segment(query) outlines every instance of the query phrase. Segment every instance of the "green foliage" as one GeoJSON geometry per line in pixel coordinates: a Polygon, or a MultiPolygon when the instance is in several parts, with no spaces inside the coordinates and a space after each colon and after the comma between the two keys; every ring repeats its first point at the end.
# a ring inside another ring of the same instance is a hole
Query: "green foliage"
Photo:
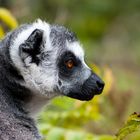
{"type": "Polygon", "coordinates": [[[125,125],[121,128],[117,134],[117,138],[114,140],[122,140],[128,135],[134,132],[139,130],[140,132],[140,114],[135,113],[131,115],[130,116],[127,121],[125,125]]]}
{"type": "MultiPolygon", "coordinates": [[[[131,115],[130,116],[127,121],[125,125],[119,130],[116,136],[110,135],[96,135],[89,133],[86,132],[82,130],[76,129],[75,130],[63,128],[62,127],[58,127],[51,125],[47,125],[43,123],[40,123],[39,128],[40,126],[40,129],[44,135],[44,136],[47,135],[47,139],[50,140],[125,140],[123,139],[132,133],[137,132],[135,131],[140,131],[140,115],[136,113],[135,113],[131,115]]],[[[66,123],[70,123],[72,124],[74,123],[69,121],[69,122],[66,123]]],[[[59,121],[58,119],[57,121],[59,121]]],[[[45,140],[45,136],[44,139],[45,140]]]]}
{"type": "Polygon", "coordinates": [[[79,127],[83,125],[87,122],[91,120],[98,120],[101,116],[98,109],[97,102],[95,101],[94,103],[94,100],[89,103],[78,101],[74,101],[76,100],[65,97],[61,97],[63,98],[57,98],[52,101],[52,103],[49,107],[46,112],[44,112],[41,116],[40,123],[47,122],[48,122],[52,125],[59,126],[67,128],[79,127]],[[72,123],[69,123],[70,122],[72,123]]]}
{"type": "Polygon", "coordinates": [[[83,131],[76,130],[76,131],[68,129],[61,128],[57,127],[51,127],[50,125],[50,130],[48,130],[47,134],[45,133],[42,134],[47,135],[46,138],[44,136],[44,140],[114,140],[115,136],[103,135],[97,136],[99,135],[94,135],[90,133],[87,133],[83,131]]]}

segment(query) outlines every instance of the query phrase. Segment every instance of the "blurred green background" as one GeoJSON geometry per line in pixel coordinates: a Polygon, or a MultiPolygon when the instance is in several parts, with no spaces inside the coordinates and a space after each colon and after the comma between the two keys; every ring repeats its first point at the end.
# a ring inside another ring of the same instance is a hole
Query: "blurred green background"
{"type": "MultiPolygon", "coordinates": [[[[127,117],[134,112],[139,112],[140,110],[140,58],[140,0],[65,0],[0,0],[0,6],[8,9],[14,16],[17,20],[19,24],[25,23],[29,23],[39,18],[48,22],[63,25],[67,27],[76,33],[84,48],[86,53],[85,57],[92,69],[102,76],[106,83],[106,88],[103,94],[89,102],[82,102],[63,97],[54,99],[41,115],[40,115],[38,120],[40,129],[44,136],[44,139],[47,134],[48,140],[112,140],[112,135],[116,134],[118,130],[124,123],[127,117]]],[[[139,132],[126,137],[129,140],[140,140],[140,134],[139,132]]],[[[5,31],[8,31],[7,27],[5,31]]],[[[2,23],[0,19],[0,24],[2,23]]]]}

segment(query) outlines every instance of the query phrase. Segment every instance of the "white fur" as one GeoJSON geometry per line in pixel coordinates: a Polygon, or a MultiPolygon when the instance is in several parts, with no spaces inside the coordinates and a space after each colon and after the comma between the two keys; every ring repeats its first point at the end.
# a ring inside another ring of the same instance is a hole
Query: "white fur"
{"type": "Polygon", "coordinates": [[[66,44],[68,48],[68,50],[69,50],[75,54],[75,56],[76,56],[81,60],[83,60],[84,56],[84,52],[82,47],[81,46],[79,42],[71,42],[73,43],[66,42],[66,44]]]}
{"type": "Polygon", "coordinates": [[[84,51],[81,44],[78,42],[68,43],[67,41],[67,45],[68,49],[69,50],[75,54],[75,56],[77,56],[81,61],[86,68],[90,69],[87,65],[84,60],[84,51]]]}

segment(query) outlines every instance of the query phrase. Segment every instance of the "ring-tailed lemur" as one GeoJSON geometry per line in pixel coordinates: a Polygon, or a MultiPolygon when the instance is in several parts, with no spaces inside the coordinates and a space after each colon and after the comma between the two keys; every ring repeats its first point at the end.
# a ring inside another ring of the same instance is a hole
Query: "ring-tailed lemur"
{"type": "Polygon", "coordinates": [[[99,94],[103,91],[104,83],[95,73],[94,74],[84,61],[84,52],[79,42],[74,33],[62,26],[55,25],[51,25],[45,22],[39,20],[31,24],[26,24],[21,26],[15,30],[7,34],[5,38],[0,41],[0,108],[0,140],[40,140],[41,138],[36,127],[33,117],[49,100],[56,96],[62,95],[81,100],[88,100],[92,99],[95,94],[99,94]]]}

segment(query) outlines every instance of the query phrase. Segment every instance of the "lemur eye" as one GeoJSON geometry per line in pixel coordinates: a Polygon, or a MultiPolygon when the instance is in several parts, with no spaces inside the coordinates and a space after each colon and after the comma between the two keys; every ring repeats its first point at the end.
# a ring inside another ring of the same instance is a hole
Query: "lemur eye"
{"type": "Polygon", "coordinates": [[[74,66],[74,61],[70,59],[71,60],[66,61],[65,64],[68,69],[72,69],[74,66]]]}

